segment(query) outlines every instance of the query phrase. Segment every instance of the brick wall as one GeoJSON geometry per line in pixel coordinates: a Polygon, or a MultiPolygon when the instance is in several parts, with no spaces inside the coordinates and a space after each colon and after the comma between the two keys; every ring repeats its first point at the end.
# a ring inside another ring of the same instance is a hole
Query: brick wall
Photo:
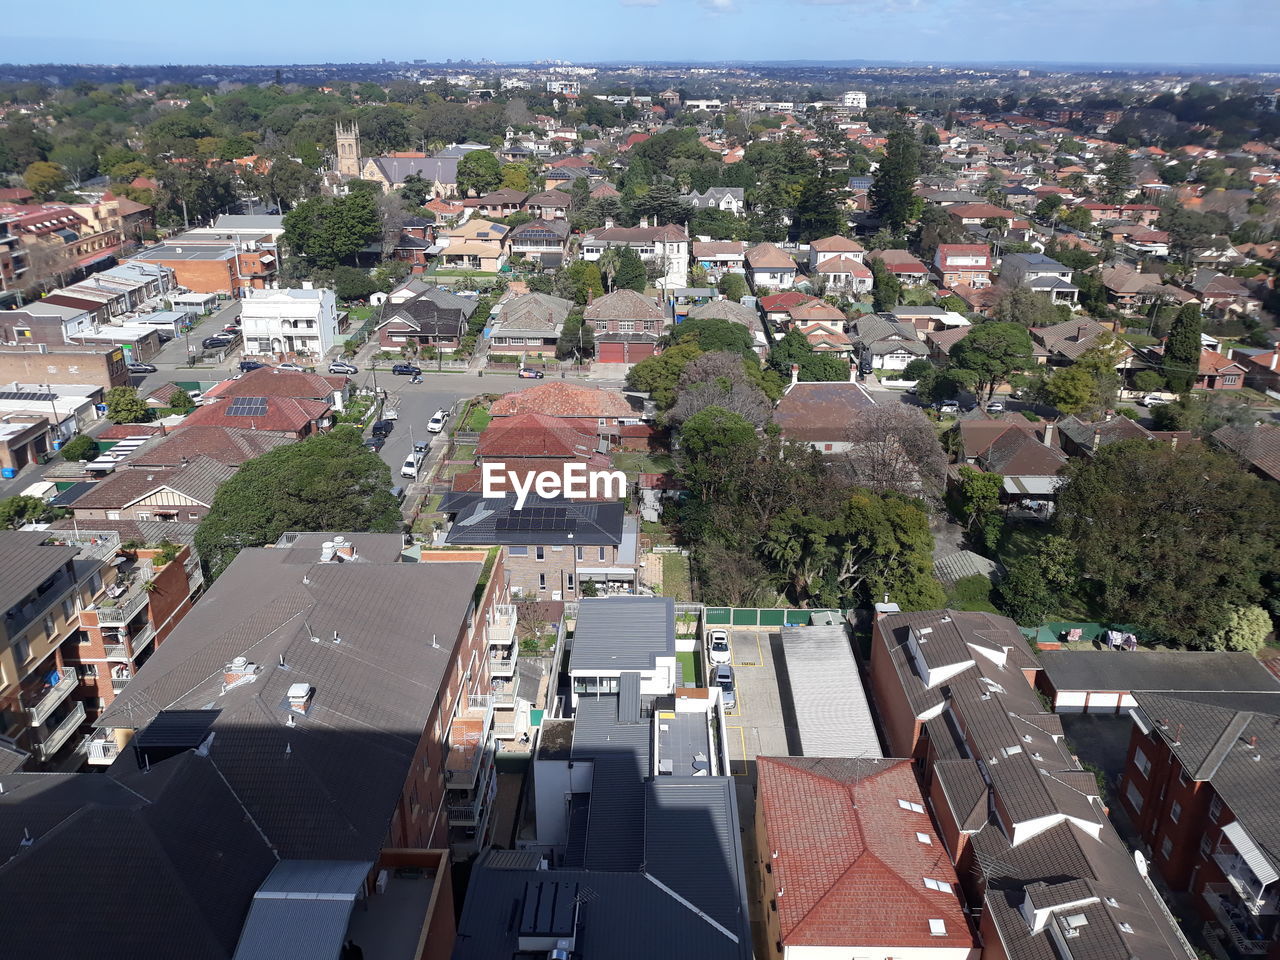
{"type": "Polygon", "coordinates": [[[174,270],[176,284],[197,293],[217,293],[230,294],[234,289],[231,260],[150,260],[145,255],[134,258],[145,262],[158,264],[174,270]]]}
{"type": "Polygon", "coordinates": [[[118,347],[69,351],[52,350],[42,353],[33,348],[6,347],[0,350],[0,382],[12,382],[58,384],[91,384],[108,389],[113,386],[125,385],[129,382],[123,351],[118,347]]]}
{"type": "Polygon", "coordinates": [[[873,700],[877,707],[889,749],[889,756],[908,757],[913,756],[919,735],[920,725],[916,720],[890,657],[888,644],[892,642],[892,636],[882,633],[879,620],[873,625],[870,673],[872,686],[873,700]]]}

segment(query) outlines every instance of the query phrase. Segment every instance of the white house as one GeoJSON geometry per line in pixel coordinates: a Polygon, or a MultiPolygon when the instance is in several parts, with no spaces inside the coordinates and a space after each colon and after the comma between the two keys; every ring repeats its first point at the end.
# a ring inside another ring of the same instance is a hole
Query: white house
{"type": "Polygon", "coordinates": [[[660,272],[655,284],[663,290],[688,287],[690,243],[689,235],[683,226],[672,224],[650,227],[647,218],[642,218],[640,226],[632,228],[614,227],[612,220],[607,220],[604,228],[591,231],[582,238],[581,258],[588,261],[597,261],[606,249],[613,247],[631,247],[645,264],[660,272]]]}
{"type": "Polygon", "coordinates": [[[860,244],[850,238],[838,236],[830,236],[812,241],[809,248],[808,265],[811,271],[817,267],[826,260],[841,257],[847,258],[860,263],[864,262],[865,250],[860,244]]]}
{"type": "Polygon", "coordinates": [[[747,274],[754,289],[765,287],[771,290],[789,290],[794,284],[797,270],[797,266],[792,257],[770,242],[764,242],[753,247],[746,253],[746,262],[747,274]]]}
{"type": "Polygon", "coordinates": [[[246,353],[262,355],[286,353],[304,354],[315,357],[323,356],[335,343],[337,338],[337,315],[335,292],[330,289],[271,289],[250,291],[248,296],[241,301],[241,321],[246,353]]]}
{"type": "Polygon", "coordinates": [[[745,192],[743,187],[730,187],[712,186],[702,193],[694,192],[685,195],[681,198],[696,209],[713,209],[728,212],[740,218],[745,212],[745,192]]]}
{"type": "Polygon", "coordinates": [[[846,108],[861,110],[867,109],[867,97],[865,92],[861,91],[847,91],[843,93],[841,100],[841,105],[846,108]]]}

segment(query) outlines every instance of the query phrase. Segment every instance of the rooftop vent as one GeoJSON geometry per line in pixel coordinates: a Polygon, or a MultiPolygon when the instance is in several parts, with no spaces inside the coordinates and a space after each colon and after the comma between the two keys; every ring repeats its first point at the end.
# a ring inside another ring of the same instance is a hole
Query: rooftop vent
{"type": "Polygon", "coordinates": [[[287,693],[287,699],[290,710],[305,715],[309,709],[314,691],[310,685],[304,682],[290,684],[287,693]]]}
{"type": "Polygon", "coordinates": [[[224,676],[223,687],[224,691],[245,682],[252,682],[257,676],[258,666],[240,655],[224,666],[224,676]]]}

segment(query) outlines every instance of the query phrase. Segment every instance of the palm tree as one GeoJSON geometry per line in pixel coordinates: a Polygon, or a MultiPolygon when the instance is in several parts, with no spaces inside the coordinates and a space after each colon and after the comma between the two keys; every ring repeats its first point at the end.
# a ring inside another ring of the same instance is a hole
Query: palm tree
{"type": "Polygon", "coordinates": [[[613,288],[613,281],[621,261],[621,252],[619,247],[607,247],[602,253],[597,263],[598,268],[605,286],[610,292],[613,288]]]}

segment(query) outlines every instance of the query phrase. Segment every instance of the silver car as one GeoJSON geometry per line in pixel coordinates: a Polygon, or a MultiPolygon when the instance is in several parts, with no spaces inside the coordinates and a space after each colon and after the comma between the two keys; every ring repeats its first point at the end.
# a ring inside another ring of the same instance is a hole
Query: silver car
{"type": "Polygon", "coordinates": [[[711,674],[711,684],[720,689],[723,704],[726,709],[732,709],[736,707],[735,685],[735,676],[732,666],[725,664],[721,664],[714,667],[711,674]]]}

